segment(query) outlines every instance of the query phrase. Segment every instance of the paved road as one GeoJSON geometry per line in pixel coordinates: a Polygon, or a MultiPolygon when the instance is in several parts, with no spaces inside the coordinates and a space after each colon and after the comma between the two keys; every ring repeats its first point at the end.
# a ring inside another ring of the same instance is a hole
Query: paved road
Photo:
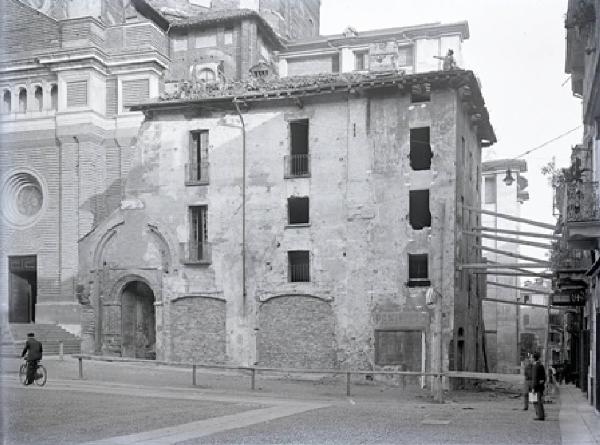
{"type": "Polygon", "coordinates": [[[5,365],[1,379],[5,444],[71,444],[89,441],[102,445],[163,444],[264,444],[283,443],[306,444],[357,444],[361,443],[398,444],[561,444],[557,404],[547,405],[547,422],[534,422],[532,411],[521,412],[521,400],[506,394],[486,392],[454,392],[445,405],[432,404],[427,393],[374,386],[354,386],[352,398],[344,397],[344,385],[337,381],[298,382],[262,380],[263,391],[249,392],[247,376],[227,377],[201,374],[197,377],[202,386],[191,388],[189,371],[109,363],[86,363],[86,381],[73,380],[77,373],[77,362],[51,360],[45,361],[50,373],[48,385],[43,388],[26,388],[19,385],[12,365],[5,365]],[[214,379],[221,384],[211,388],[209,384],[214,379]]]}

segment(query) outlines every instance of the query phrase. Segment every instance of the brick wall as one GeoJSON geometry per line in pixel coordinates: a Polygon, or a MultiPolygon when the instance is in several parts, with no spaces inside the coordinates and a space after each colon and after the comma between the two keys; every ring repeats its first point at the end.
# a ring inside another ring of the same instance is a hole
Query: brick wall
{"type": "Polygon", "coordinates": [[[59,28],[57,22],[38,12],[22,4],[16,0],[1,0],[0,3],[2,26],[0,26],[0,55],[11,55],[26,51],[39,51],[44,52],[50,49],[54,49],[59,48],[60,44],[59,39],[59,28]],[[36,26],[26,26],[34,22],[36,26]]]}
{"type": "Polygon", "coordinates": [[[258,361],[261,366],[303,368],[332,368],[336,367],[335,352],[334,315],[330,304],[317,298],[298,296],[287,296],[269,300],[260,306],[258,320],[259,329],[257,337],[257,347],[258,361]]]}
{"type": "Polygon", "coordinates": [[[194,361],[200,363],[221,363],[225,361],[225,302],[217,299],[196,297],[179,299],[171,304],[169,317],[171,321],[171,360],[176,361],[189,362],[194,361]]]}

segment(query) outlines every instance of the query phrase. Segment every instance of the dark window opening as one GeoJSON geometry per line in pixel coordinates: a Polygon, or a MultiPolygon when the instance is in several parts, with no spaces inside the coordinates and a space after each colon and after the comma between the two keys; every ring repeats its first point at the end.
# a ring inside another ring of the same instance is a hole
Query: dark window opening
{"type": "Polygon", "coordinates": [[[409,272],[408,287],[430,286],[430,282],[428,274],[428,254],[409,254],[409,272]]]}
{"type": "Polygon", "coordinates": [[[288,280],[291,282],[310,282],[310,268],[309,251],[288,251],[288,280]]]}
{"type": "Polygon", "coordinates": [[[369,69],[368,53],[369,52],[355,52],[355,70],[360,71],[369,69]]]}
{"type": "Polygon", "coordinates": [[[186,165],[186,184],[191,185],[208,183],[208,136],[209,134],[207,130],[195,131],[190,132],[189,155],[189,161],[186,165]]]}
{"type": "Polygon", "coordinates": [[[210,259],[210,253],[207,238],[208,240],[207,228],[207,206],[189,206],[189,241],[185,250],[185,262],[192,263],[199,263],[208,262],[210,259]]]}
{"type": "Polygon", "coordinates": [[[27,110],[27,90],[23,88],[19,90],[19,97],[18,95],[19,103],[19,112],[24,114],[27,110]]]}
{"type": "Polygon", "coordinates": [[[431,216],[429,206],[429,190],[411,190],[409,193],[409,221],[413,229],[418,230],[431,226],[431,216]]]}
{"type": "Polygon", "coordinates": [[[410,165],[413,170],[427,170],[431,168],[431,164],[432,152],[430,142],[430,127],[422,127],[420,128],[416,128],[410,129],[410,165]]]}
{"type": "Polygon", "coordinates": [[[290,225],[295,224],[309,224],[309,197],[289,197],[288,200],[288,222],[290,225]]]}
{"type": "Polygon", "coordinates": [[[420,84],[412,85],[411,90],[411,103],[415,103],[428,102],[431,100],[431,89],[429,83],[420,84]]]}
{"type": "Polygon", "coordinates": [[[50,92],[51,100],[51,109],[53,110],[57,110],[58,108],[58,87],[55,83],[51,88],[50,92]]]}
{"type": "Polygon", "coordinates": [[[36,111],[42,111],[43,107],[43,91],[41,86],[37,86],[35,89],[34,93],[34,97],[36,109],[36,111]]]}
{"type": "Polygon", "coordinates": [[[290,156],[286,163],[288,167],[286,174],[293,177],[309,175],[309,123],[308,119],[299,120],[290,122],[290,156]]]}
{"type": "Polygon", "coordinates": [[[2,111],[4,113],[10,113],[12,110],[12,100],[11,93],[9,90],[5,90],[3,94],[3,98],[2,111]]]}

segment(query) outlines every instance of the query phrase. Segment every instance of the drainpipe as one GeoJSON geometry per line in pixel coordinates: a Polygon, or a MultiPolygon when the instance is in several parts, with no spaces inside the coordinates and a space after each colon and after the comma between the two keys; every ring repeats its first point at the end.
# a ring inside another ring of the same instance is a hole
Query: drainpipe
{"type": "Polygon", "coordinates": [[[239,107],[238,99],[234,97],[233,102],[242,125],[242,281],[243,315],[245,318],[246,314],[246,301],[247,297],[246,276],[246,131],[244,119],[239,107]]]}

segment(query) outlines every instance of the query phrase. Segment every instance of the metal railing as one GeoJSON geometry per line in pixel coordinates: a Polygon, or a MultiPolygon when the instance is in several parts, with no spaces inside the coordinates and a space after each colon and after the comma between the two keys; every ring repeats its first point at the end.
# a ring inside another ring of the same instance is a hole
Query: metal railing
{"type": "Polygon", "coordinates": [[[567,185],[567,222],[575,222],[600,221],[600,203],[599,182],[576,182],[567,185]]]}
{"type": "Polygon", "coordinates": [[[310,177],[310,154],[293,154],[284,156],[284,172],[285,178],[306,177],[310,177]]]}
{"type": "Polygon", "coordinates": [[[209,264],[211,261],[212,252],[211,251],[211,245],[207,242],[182,242],[180,245],[180,256],[182,263],[187,264],[209,264]]]}
{"type": "Polygon", "coordinates": [[[307,263],[301,263],[299,264],[289,264],[289,282],[310,282],[310,265],[307,263]]]}
{"type": "Polygon", "coordinates": [[[185,164],[185,185],[204,185],[209,183],[209,162],[201,162],[199,163],[189,163],[185,164]]]}

